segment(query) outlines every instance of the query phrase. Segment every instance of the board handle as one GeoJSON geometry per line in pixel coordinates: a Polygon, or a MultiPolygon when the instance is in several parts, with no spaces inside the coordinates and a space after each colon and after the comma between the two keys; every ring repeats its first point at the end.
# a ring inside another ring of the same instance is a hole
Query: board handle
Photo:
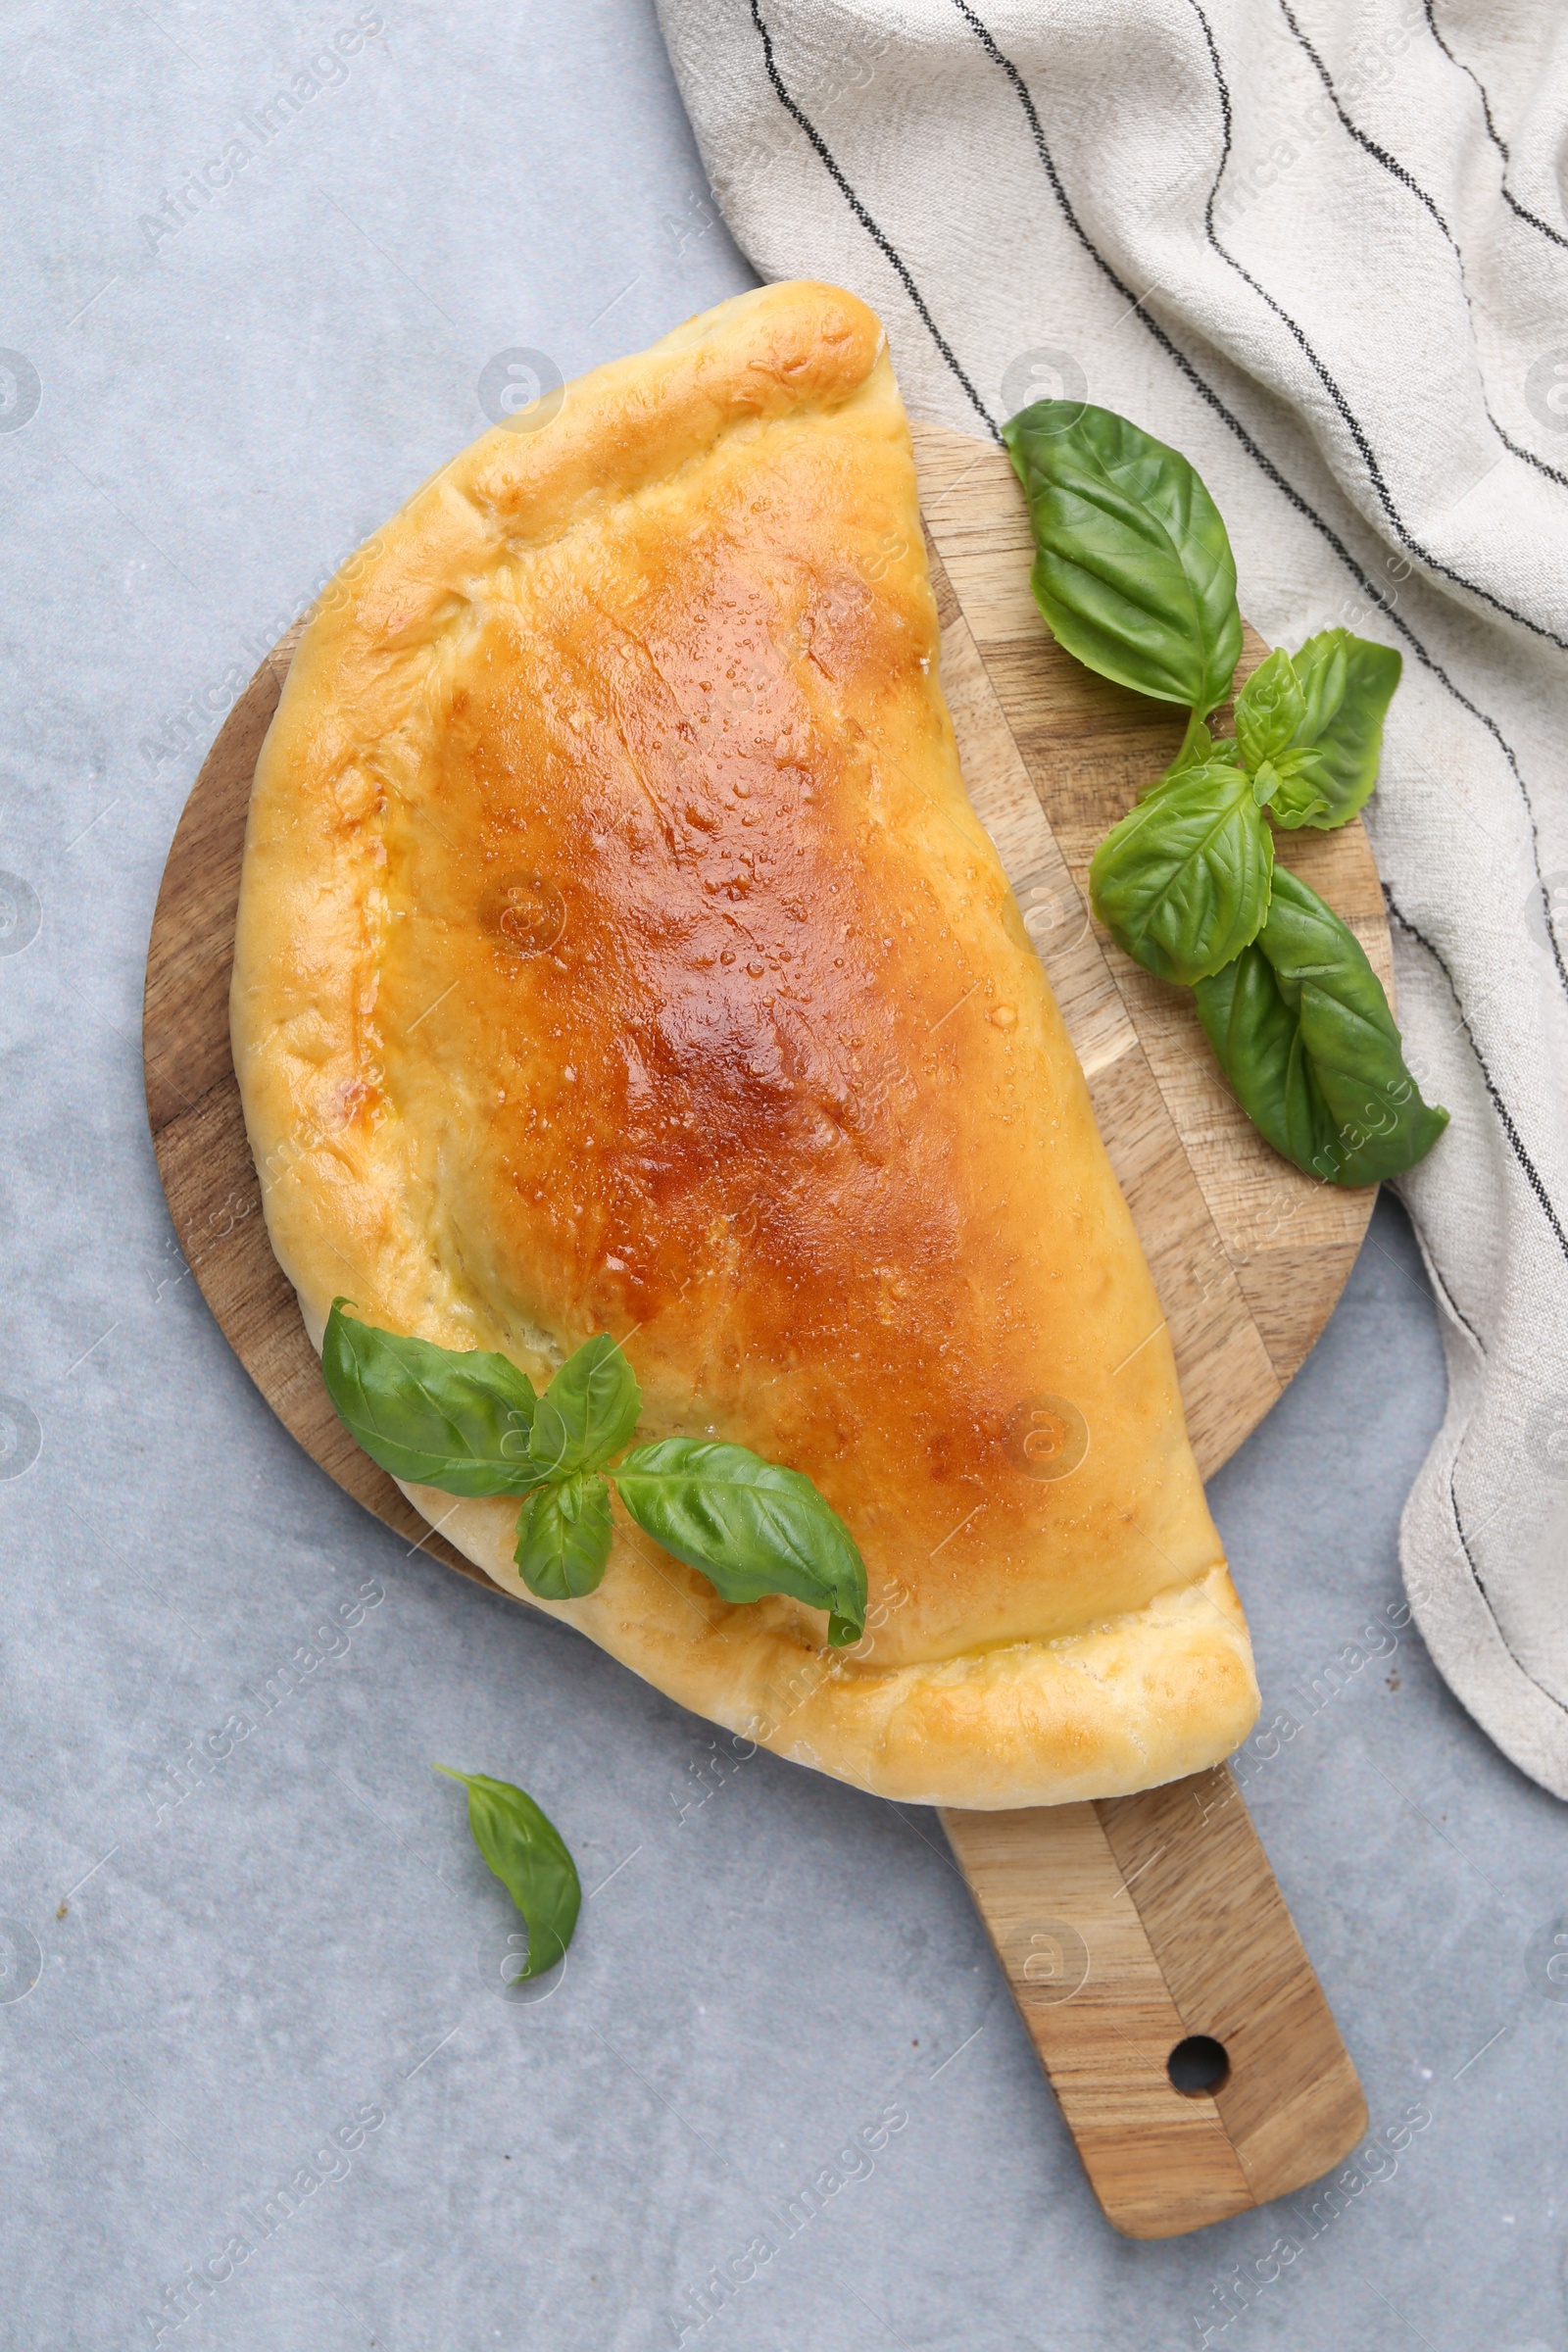
{"type": "Polygon", "coordinates": [[[1107,2220],[1134,2238],[1163,2238],[1195,2230],[1279,2198],[1319,2178],[1349,2152],[1368,2126],[1361,2085],[1233,1777],[1225,1765],[1133,1796],[1004,1812],[943,1809],[941,1818],[1107,2220]]]}

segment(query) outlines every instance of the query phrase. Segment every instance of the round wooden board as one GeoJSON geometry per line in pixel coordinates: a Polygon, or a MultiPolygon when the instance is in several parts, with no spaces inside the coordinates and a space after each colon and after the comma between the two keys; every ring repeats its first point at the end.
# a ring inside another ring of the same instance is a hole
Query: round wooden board
{"type": "MultiPolygon", "coordinates": [[[[1095,845],[1177,749],[1182,719],[1085,671],[1052,642],[1029,596],[1030,538],[1022,499],[1004,452],[937,427],[914,428],[928,545],[943,629],[943,675],[971,799],[997,844],[1085,1068],[1102,1132],[1138,1226],[1170,1330],[1196,1453],[1206,1476],[1225,1460],[1273,1403],[1307,1353],[1343,1288],[1371,1213],[1375,1188],[1348,1193],[1304,1177],[1264,1146],[1223,1087],[1187,992],[1157,983],[1118,952],[1087,915],[1086,872],[1095,845]]],[[[293,1295],[269,1246],[229,1049],[228,989],[245,821],[254,767],[299,631],[281,640],[230,712],[198,776],[172,844],[152,928],[145,998],[144,1057],[150,1123],[171,1212],[185,1258],[226,1338],[284,1425],[344,1489],[416,1545],[485,1583],[349,1439],[331,1407],[293,1295]]],[[[1392,991],[1392,954],[1377,872],[1359,821],[1337,833],[1281,836],[1279,854],[1350,922],[1392,991]]],[[[1267,651],[1249,630],[1243,674],[1267,651]]]]}

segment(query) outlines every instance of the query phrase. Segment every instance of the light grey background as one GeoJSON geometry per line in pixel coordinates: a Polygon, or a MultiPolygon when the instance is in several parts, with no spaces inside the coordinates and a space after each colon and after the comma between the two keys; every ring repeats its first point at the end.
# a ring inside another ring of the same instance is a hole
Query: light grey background
{"type": "Polygon", "coordinates": [[[1442,1410],[1436,1315],[1407,1225],[1386,1201],[1340,1310],[1305,1372],[1214,1492],[1279,1734],[1245,1759],[1255,1818],[1362,2073],[1378,2132],[1417,2107],[1431,2119],[1316,2238],[1278,2209],[1165,2246],[1133,2246],[1102,2224],[934,1822],[726,1743],[566,1632],[407,1553],[303,1458],[230,1357],[175,1250],[144,1125],[138,1032],[144,946],[169,837],[233,686],[337,561],[483,422],[474,386],[498,350],[544,350],[568,377],[750,282],[712,209],[644,0],[384,8],[385,30],[263,145],[243,129],[357,9],[16,2],[0,38],[12,216],[0,340],[37,369],[0,375],[6,658],[0,695],[0,867],[27,887],[0,886],[3,1701],[0,1793],[0,2341],[23,2352],[122,2352],[160,2340],[252,2352],[665,2346],[815,2352],[898,2344],[927,2352],[1138,2352],[1219,2344],[1563,2352],[1568,2010],[1544,1972],[1565,1888],[1561,1809],[1497,1757],[1436,1679],[1410,1631],[1329,1696],[1324,1671],[1397,1595],[1396,1516],[1442,1410]],[[478,1861],[435,1758],[521,1781],[561,1824],[595,1892],[562,1980],[535,2002],[503,1997],[509,1903],[478,1861]],[[690,2297],[864,2126],[906,2116],[879,2152],[700,2332],[690,2297]],[[264,2242],[249,2221],[361,2109],[385,2118],[264,2242]],[[239,134],[260,151],[176,230],[157,207],[239,134]],[[1215,2286],[1240,2263],[1250,2303],[1222,2333],[1215,2286]],[[1270,2281],[1269,2246],[1293,2226],[1303,2249],[1270,2281]]]}

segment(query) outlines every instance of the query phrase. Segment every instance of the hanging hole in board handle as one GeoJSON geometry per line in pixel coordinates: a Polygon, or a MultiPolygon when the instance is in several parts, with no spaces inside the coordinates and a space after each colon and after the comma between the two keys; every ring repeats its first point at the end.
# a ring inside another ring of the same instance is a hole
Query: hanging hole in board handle
{"type": "Polygon", "coordinates": [[[1186,2096],[1213,2095],[1225,2085],[1230,2074],[1229,2056],[1223,2044],[1211,2036],[1199,2034],[1186,2037],[1174,2046],[1167,2060],[1167,2073],[1174,2089],[1186,2096]]]}

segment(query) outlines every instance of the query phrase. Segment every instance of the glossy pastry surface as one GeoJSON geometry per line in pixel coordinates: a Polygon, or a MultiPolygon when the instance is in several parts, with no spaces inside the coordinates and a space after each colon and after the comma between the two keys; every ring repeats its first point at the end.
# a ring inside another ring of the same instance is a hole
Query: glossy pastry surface
{"type": "MultiPolygon", "coordinates": [[[[621,1340],[644,1391],[643,1436],[715,1433],[809,1475],[852,1528],[867,1562],[872,1615],[862,1644],[829,1652],[821,1615],[783,1597],[733,1607],[621,1518],[604,1585],[557,1613],[690,1707],[805,1761],[898,1798],[1001,1807],[1117,1792],[1181,1775],[1228,1754],[1256,1712],[1248,1638],[1191,1454],[1160,1311],[1067,1037],[991,845],[967,804],[945,704],[907,430],[877,319],[839,289],[795,283],[749,294],[569,388],[556,413],[492,431],[419,491],[329,592],[304,638],[257,771],[231,1000],[235,1054],[273,1244],[318,1343],[331,1298],[345,1294],[365,1319],[455,1347],[501,1348],[539,1381],[594,1330],[621,1340]]],[[[510,1556],[516,1504],[410,1492],[503,1589],[526,1598],[510,1556]]]]}

